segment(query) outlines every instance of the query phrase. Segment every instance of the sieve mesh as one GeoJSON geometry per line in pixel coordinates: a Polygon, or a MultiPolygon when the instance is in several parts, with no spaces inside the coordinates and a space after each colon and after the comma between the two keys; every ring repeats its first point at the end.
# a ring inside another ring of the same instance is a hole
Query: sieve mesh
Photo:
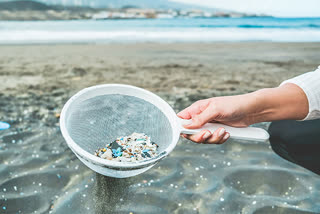
{"type": "Polygon", "coordinates": [[[147,134],[151,139],[153,141],[159,145],[159,153],[163,151],[172,143],[173,135],[173,131],[168,119],[162,111],[154,105],[142,99],[132,96],[117,94],[109,94],[107,95],[102,95],[87,99],[80,102],[73,103],[68,110],[67,114],[66,127],[69,134],[73,141],[86,151],[93,154],[96,149],[103,147],[108,143],[114,141],[117,137],[129,135],[134,132],[143,133],[147,134]]]}

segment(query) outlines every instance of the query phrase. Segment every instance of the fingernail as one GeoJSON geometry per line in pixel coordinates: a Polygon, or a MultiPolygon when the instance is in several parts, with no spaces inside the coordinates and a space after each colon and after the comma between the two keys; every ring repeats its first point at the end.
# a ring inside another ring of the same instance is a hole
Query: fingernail
{"type": "Polygon", "coordinates": [[[223,139],[223,140],[227,140],[229,138],[230,134],[228,133],[226,133],[223,139]]]}
{"type": "Polygon", "coordinates": [[[211,134],[211,133],[207,131],[207,133],[206,131],[202,138],[205,139],[207,139],[211,134]]]}
{"type": "Polygon", "coordinates": [[[219,131],[219,136],[225,135],[224,134],[226,130],[223,128],[219,131]]]}

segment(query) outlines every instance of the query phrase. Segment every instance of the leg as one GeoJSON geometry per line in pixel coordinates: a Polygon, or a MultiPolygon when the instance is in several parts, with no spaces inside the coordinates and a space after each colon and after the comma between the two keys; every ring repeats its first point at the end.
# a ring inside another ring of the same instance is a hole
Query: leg
{"type": "Polygon", "coordinates": [[[320,175],[320,120],[313,120],[309,121],[279,121],[271,123],[269,128],[270,138],[270,142],[273,150],[280,156],[287,160],[302,166],[320,175]]]}

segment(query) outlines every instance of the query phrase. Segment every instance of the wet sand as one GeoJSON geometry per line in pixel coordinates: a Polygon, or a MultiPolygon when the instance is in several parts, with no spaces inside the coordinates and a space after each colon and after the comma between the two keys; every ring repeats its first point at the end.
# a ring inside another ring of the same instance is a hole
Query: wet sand
{"type": "MultiPolygon", "coordinates": [[[[320,43],[243,43],[151,44],[65,45],[0,46],[0,120],[9,122],[13,127],[0,133],[0,213],[192,213],[320,213],[319,176],[303,168],[288,162],[277,156],[271,149],[269,143],[239,141],[231,140],[223,145],[199,145],[181,139],[174,151],[166,158],[146,173],[130,178],[122,179],[108,178],[93,172],[82,164],[68,148],[60,133],[58,121],[58,115],[67,99],[80,89],[89,86],[106,83],[121,83],[130,84],[145,88],[159,95],[167,101],[177,112],[198,99],[249,92],[265,87],[277,87],[283,80],[314,69],[320,64],[320,43]]],[[[261,123],[256,126],[267,128],[269,123],[261,123]]]]}

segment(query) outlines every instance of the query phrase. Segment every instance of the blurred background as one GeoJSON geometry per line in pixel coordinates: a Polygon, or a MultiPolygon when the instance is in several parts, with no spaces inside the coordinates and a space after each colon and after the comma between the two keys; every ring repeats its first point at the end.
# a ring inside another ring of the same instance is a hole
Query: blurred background
{"type": "MultiPolygon", "coordinates": [[[[120,83],[138,86],[156,93],[169,103],[177,112],[197,101],[208,97],[241,94],[267,87],[276,87],[285,79],[316,69],[320,63],[320,4],[318,0],[205,0],[201,1],[189,0],[74,0],[6,1],[0,0],[0,120],[10,124],[11,128],[0,130],[0,213],[193,213],[290,213],[301,214],[320,213],[319,176],[301,167],[286,161],[279,157],[272,151],[269,143],[230,140],[222,145],[200,145],[181,139],[174,151],[169,156],[147,172],[131,178],[123,179],[108,178],[95,173],[83,165],[69,149],[61,135],[59,125],[60,112],[65,102],[78,91],[93,84],[120,83]]],[[[267,129],[270,123],[260,123],[255,125],[267,129]]],[[[111,142],[101,142],[102,146],[111,142]]]]}
{"type": "Polygon", "coordinates": [[[84,0],[6,1],[0,0],[0,12],[1,28],[1,34],[0,43],[6,44],[17,43],[45,43],[68,42],[135,42],[139,41],[166,42],[186,42],[231,41],[268,41],[301,42],[319,41],[319,3],[315,0],[302,1],[298,0],[293,1],[283,0],[279,2],[271,1],[252,1],[246,0],[242,1],[230,0],[226,1],[208,0],[199,2],[191,0],[158,0],[154,1],[142,0],[133,1],[129,0],[88,1],[84,0]]]}

